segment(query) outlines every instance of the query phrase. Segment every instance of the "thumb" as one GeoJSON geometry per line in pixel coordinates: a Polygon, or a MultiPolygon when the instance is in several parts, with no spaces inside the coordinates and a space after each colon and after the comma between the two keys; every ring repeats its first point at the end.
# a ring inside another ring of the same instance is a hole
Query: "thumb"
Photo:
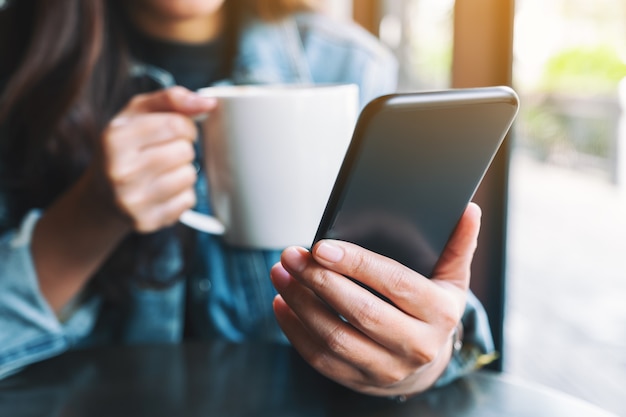
{"type": "Polygon", "coordinates": [[[125,108],[124,113],[127,115],[156,112],[175,112],[190,116],[208,112],[214,109],[216,105],[216,98],[204,97],[183,87],[176,86],[170,88],[150,93],[140,94],[134,97],[125,108]]]}
{"type": "Polygon", "coordinates": [[[465,290],[469,289],[470,275],[470,268],[477,245],[478,238],[482,213],[480,207],[474,203],[470,203],[463,214],[454,232],[436,266],[432,278],[435,281],[445,281],[465,290]]]}

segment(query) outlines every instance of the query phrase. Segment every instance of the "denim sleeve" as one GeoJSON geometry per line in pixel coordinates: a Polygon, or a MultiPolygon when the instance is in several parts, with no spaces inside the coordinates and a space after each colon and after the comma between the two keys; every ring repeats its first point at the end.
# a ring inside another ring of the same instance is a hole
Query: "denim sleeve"
{"type": "Polygon", "coordinates": [[[454,351],[449,364],[446,369],[433,386],[438,387],[443,386],[491,362],[495,357],[495,349],[487,315],[481,303],[471,291],[468,294],[467,304],[462,318],[463,330],[462,349],[454,351]]]}
{"type": "Polygon", "coordinates": [[[97,300],[83,304],[72,313],[65,321],[61,322],[47,303],[40,291],[37,277],[30,249],[31,238],[34,227],[40,216],[37,211],[31,211],[24,219],[18,229],[7,231],[0,236],[0,379],[16,372],[25,366],[58,354],[68,349],[76,340],[89,332],[93,326],[98,308],[97,300]]]}
{"type": "Polygon", "coordinates": [[[395,58],[390,52],[381,46],[364,61],[367,64],[361,67],[362,75],[362,80],[360,83],[360,97],[363,105],[375,98],[383,95],[393,93],[397,91],[398,75],[398,64],[395,58]]]}

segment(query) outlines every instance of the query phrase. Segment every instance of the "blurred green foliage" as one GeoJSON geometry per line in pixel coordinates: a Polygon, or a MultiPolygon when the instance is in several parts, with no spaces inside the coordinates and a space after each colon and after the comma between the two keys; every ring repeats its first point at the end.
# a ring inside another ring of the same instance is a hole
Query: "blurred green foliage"
{"type": "Polygon", "coordinates": [[[626,64],[621,58],[615,49],[606,45],[599,45],[595,46],[580,46],[567,49],[554,55],[546,64],[541,82],[542,90],[548,92],[591,93],[601,94],[606,93],[615,93],[618,82],[626,75],[626,64]]]}

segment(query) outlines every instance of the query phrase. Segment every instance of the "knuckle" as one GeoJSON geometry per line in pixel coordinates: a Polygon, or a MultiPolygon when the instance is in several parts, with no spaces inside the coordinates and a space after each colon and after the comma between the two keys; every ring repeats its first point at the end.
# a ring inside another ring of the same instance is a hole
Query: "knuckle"
{"type": "Polygon", "coordinates": [[[139,221],[135,223],[135,225],[134,229],[137,233],[142,234],[147,234],[152,232],[156,230],[156,227],[152,226],[154,225],[149,222],[139,221]]]}
{"type": "Polygon", "coordinates": [[[412,362],[416,364],[421,366],[433,362],[437,357],[439,353],[439,349],[434,343],[423,340],[416,340],[409,344],[405,349],[408,353],[408,357],[412,358],[412,362]]]}
{"type": "Polygon", "coordinates": [[[144,100],[144,96],[143,94],[139,94],[134,96],[128,101],[127,108],[132,108],[136,107],[144,100]]]}
{"type": "Polygon", "coordinates": [[[174,100],[178,100],[184,95],[185,95],[188,90],[185,88],[181,86],[174,86],[165,90],[165,93],[168,98],[169,99],[174,100]]]}
{"type": "MultiPolygon", "coordinates": [[[[190,142],[184,142],[183,144],[183,148],[182,153],[184,161],[189,163],[194,161],[196,155],[194,147],[190,142]]],[[[195,167],[191,167],[195,170],[196,172],[195,167]]]]}
{"type": "Polygon", "coordinates": [[[137,221],[137,217],[136,213],[138,212],[138,206],[139,206],[138,202],[125,197],[121,195],[116,195],[114,198],[114,204],[123,215],[131,219],[134,225],[137,221]]]}
{"type": "Polygon", "coordinates": [[[182,169],[183,171],[182,176],[182,180],[184,185],[187,186],[194,185],[197,180],[197,176],[198,178],[197,172],[194,166],[189,164],[186,164],[182,169]]]}
{"type": "Polygon", "coordinates": [[[324,269],[319,269],[317,274],[317,278],[315,281],[316,292],[323,294],[327,293],[333,290],[333,282],[336,277],[334,273],[328,270],[324,269]]]}
{"type": "Polygon", "coordinates": [[[182,87],[178,86],[174,86],[165,90],[163,92],[165,100],[168,106],[176,106],[180,98],[183,93],[182,87]]]}
{"type": "Polygon", "coordinates": [[[181,169],[187,166],[195,172],[196,170],[192,163],[195,158],[195,153],[190,143],[186,141],[176,140],[153,150],[150,156],[154,161],[156,165],[170,164],[174,168],[181,169]]]}
{"type": "Polygon", "coordinates": [[[415,293],[415,286],[414,277],[407,277],[403,270],[396,268],[391,268],[386,275],[385,280],[391,293],[394,294],[394,298],[399,298],[408,300],[416,298],[415,293]],[[406,279],[411,278],[413,279],[406,279]]]}
{"type": "Polygon", "coordinates": [[[446,330],[452,331],[458,324],[459,318],[450,308],[442,308],[439,315],[439,319],[446,330]]]}
{"type": "Polygon", "coordinates": [[[135,218],[134,225],[135,231],[141,234],[151,233],[157,230],[161,227],[161,223],[158,218],[158,217],[153,214],[145,214],[145,215],[135,218]]]}
{"type": "Polygon", "coordinates": [[[444,292],[439,298],[437,302],[431,303],[431,313],[433,318],[433,322],[437,324],[439,327],[443,328],[447,331],[451,331],[457,324],[460,318],[459,312],[455,307],[457,304],[457,300],[452,297],[448,297],[444,292]]]}
{"type": "Polygon", "coordinates": [[[196,195],[193,189],[187,189],[174,196],[166,203],[158,207],[158,216],[155,216],[154,222],[159,227],[173,224],[178,221],[182,213],[186,210],[193,208],[196,204],[196,195]]]}
{"type": "Polygon", "coordinates": [[[428,347],[422,350],[422,359],[423,363],[428,364],[429,364],[435,361],[438,356],[439,353],[439,349],[438,349],[433,346],[428,346],[428,347]]]}
{"type": "MultiPolygon", "coordinates": [[[[125,142],[127,142],[123,134],[119,132],[120,127],[110,124],[105,130],[102,135],[101,143],[103,156],[107,159],[113,159],[123,148],[125,142]]],[[[113,123],[119,119],[114,119],[113,123]]]]}
{"type": "Polygon", "coordinates": [[[356,308],[353,318],[360,326],[367,328],[378,328],[382,326],[382,314],[380,308],[379,300],[369,296],[368,299],[362,301],[356,308]]]}
{"type": "Polygon", "coordinates": [[[127,170],[120,166],[115,164],[110,164],[106,170],[106,175],[110,182],[115,185],[123,184],[129,181],[128,180],[129,174],[127,170]]]}
{"type": "Polygon", "coordinates": [[[335,354],[343,355],[346,349],[346,343],[347,335],[344,329],[341,328],[341,326],[337,326],[323,336],[323,341],[330,351],[337,353],[335,354]]]}
{"type": "Polygon", "coordinates": [[[197,202],[197,198],[195,193],[193,190],[189,190],[183,194],[183,209],[186,209],[191,208],[195,206],[197,202]]]}
{"type": "Polygon", "coordinates": [[[309,353],[306,357],[307,362],[310,363],[313,368],[320,370],[326,369],[330,367],[331,361],[327,352],[322,350],[318,351],[314,351],[309,353]]]}
{"type": "Polygon", "coordinates": [[[109,183],[115,185],[122,185],[130,182],[137,168],[136,164],[132,163],[124,163],[118,153],[114,146],[104,149],[102,161],[102,168],[104,171],[104,176],[109,183]]]}
{"type": "Polygon", "coordinates": [[[188,92],[188,90],[183,87],[179,86],[174,86],[164,91],[165,102],[169,108],[179,108],[183,99],[188,92]]]}
{"type": "Polygon", "coordinates": [[[185,135],[189,134],[189,127],[187,122],[183,116],[175,113],[171,113],[166,116],[165,122],[169,130],[173,133],[177,135],[185,135]]]}
{"type": "Polygon", "coordinates": [[[375,384],[380,387],[388,387],[393,386],[405,380],[411,373],[400,367],[392,366],[391,367],[387,367],[380,373],[375,377],[375,384]]]}
{"type": "Polygon", "coordinates": [[[350,266],[350,271],[351,275],[357,277],[367,273],[371,266],[371,263],[368,257],[365,253],[359,251],[354,254],[350,266]]]}

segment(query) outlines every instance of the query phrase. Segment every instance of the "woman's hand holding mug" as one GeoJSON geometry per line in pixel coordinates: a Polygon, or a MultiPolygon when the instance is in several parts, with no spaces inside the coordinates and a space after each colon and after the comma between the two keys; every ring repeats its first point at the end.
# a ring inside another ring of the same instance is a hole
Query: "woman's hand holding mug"
{"type": "Polygon", "coordinates": [[[194,186],[197,176],[193,162],[195,155],[193,144],[199,134],[192,118],[196,115],[209,112],[215,108],[215,99],[203,97],[180,86],[164,90],[135,96],[109,124],[102,137],[102,157],[99,162],[103,183],[117,213],[127,219],[133,229],[143,233],[152,232],[177,222],[182,213],[194,206],[196,201],[194,186]]]}

